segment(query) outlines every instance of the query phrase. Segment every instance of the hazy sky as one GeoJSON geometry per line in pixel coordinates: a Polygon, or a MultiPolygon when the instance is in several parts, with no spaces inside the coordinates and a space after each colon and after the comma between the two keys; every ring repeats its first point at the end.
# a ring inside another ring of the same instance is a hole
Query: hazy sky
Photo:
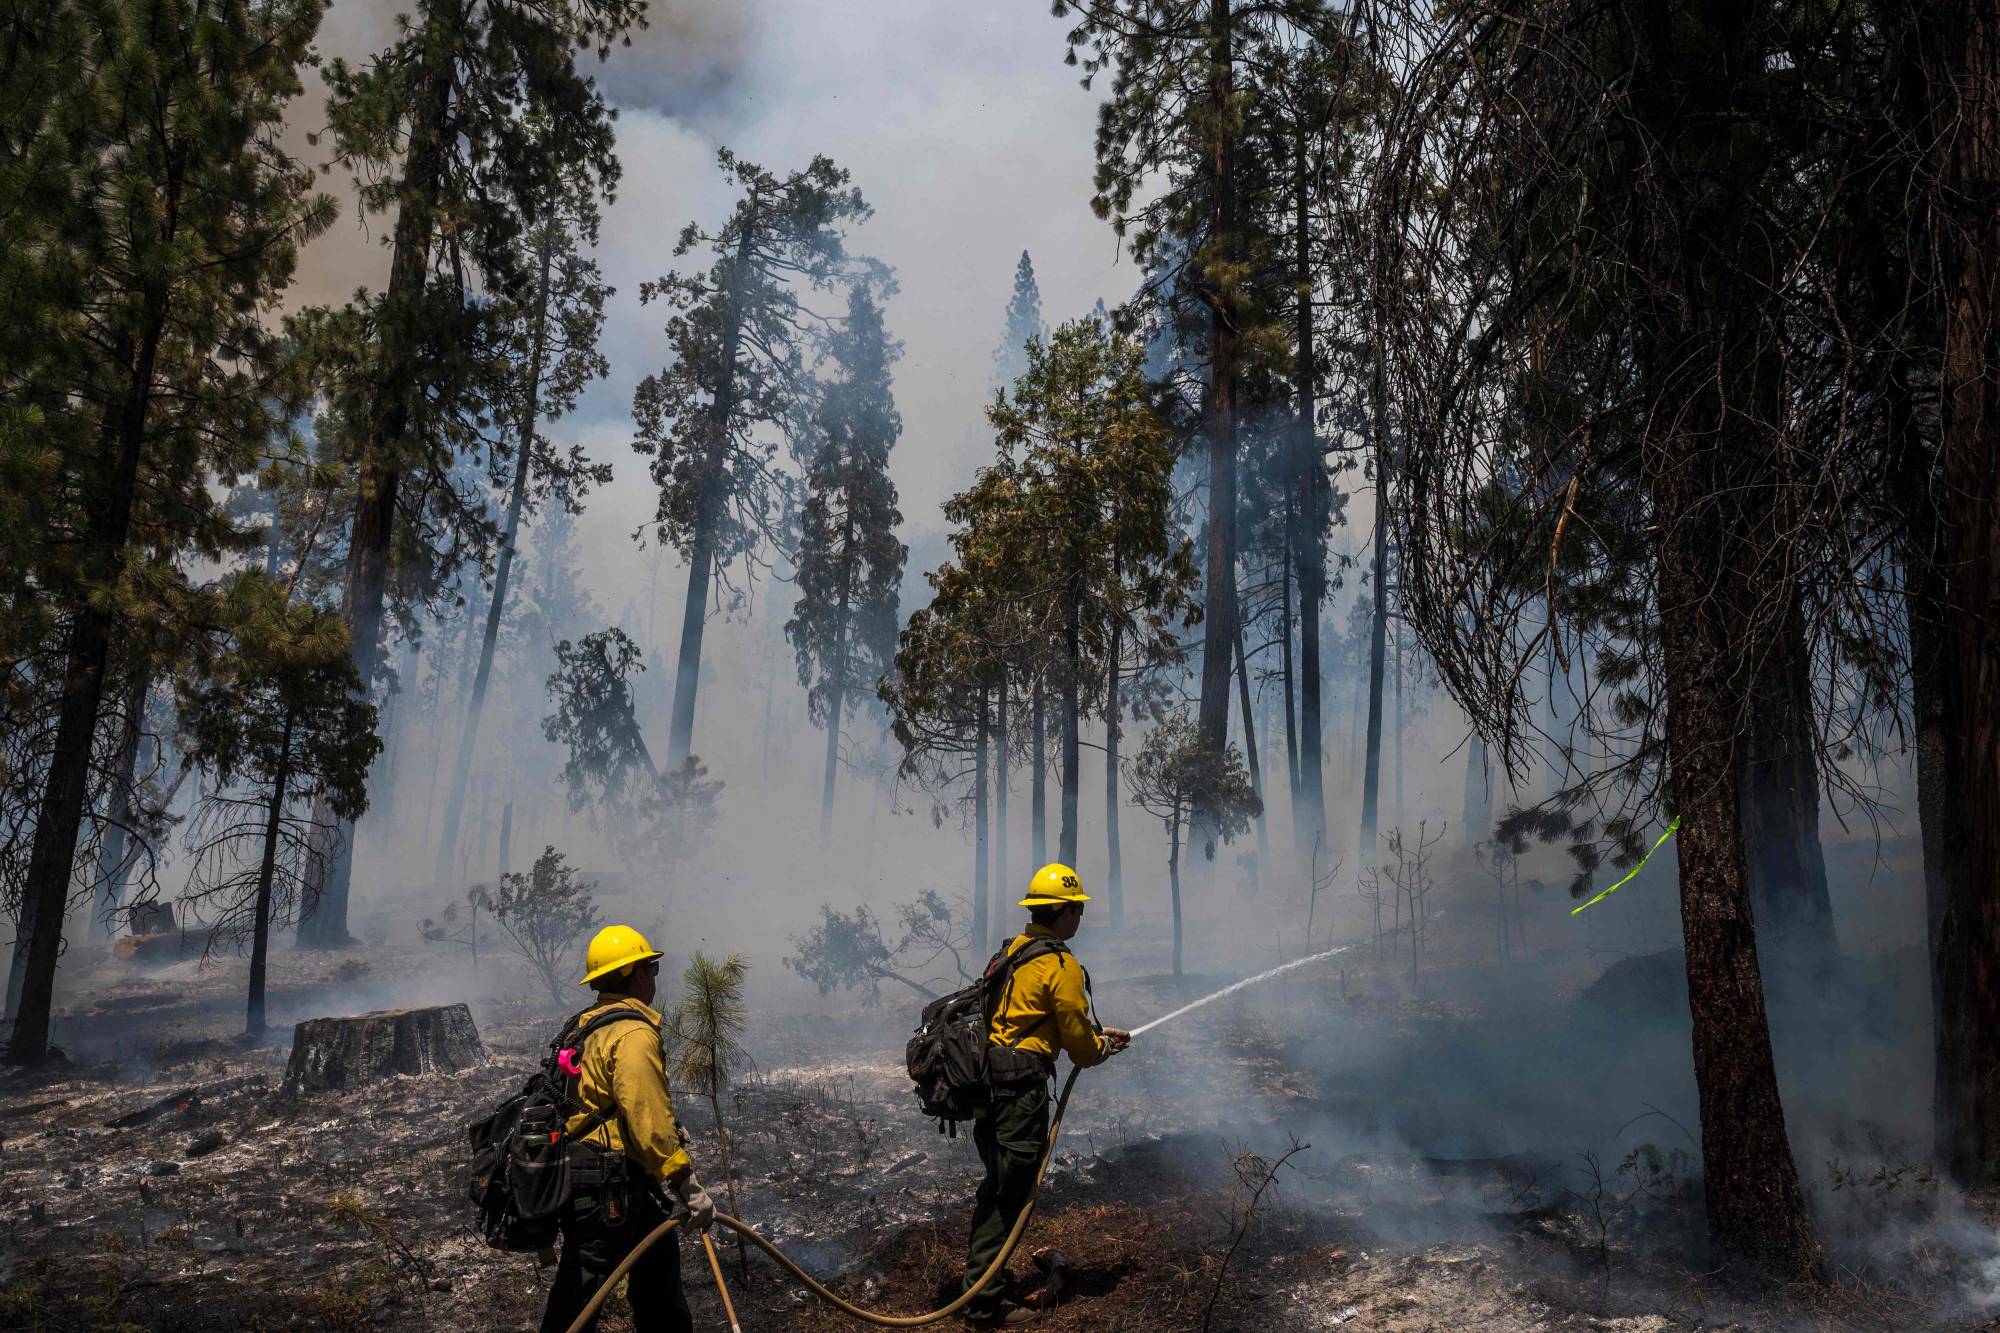
{"type": "MultiPolygon", "coordinates": [[[[672,266],[671,247],[682,224],[720,222],[732,202],[714,167],[715,151],[723,145],[774,171],[798,167],[820,152],[850,170],[876,214],[849,242],[895,267],[901,291],[886,311],[890,329],[907,347],[894,384],[906,428],[893,465],[909,530],[938,528],[938,502],[964,485],[985,451],[977,429],[1018,254],[1032,252],[1051,323],[1129,294],[1135,273],[1088,205],[1096,95],[1083,91],[1062,59],[1064,26],[1037,0],[871,0],[856,5],[809,0],[654,0],[648,29],[596,71],[619,111],[618,150],[625,169],[617,201],[607,211],[599,260],[615,288],[604,344],[612,372],[552,434],[614,464],[614,484],[591,498],[582,531],[593,584],[614,609],[624,598],[618,586],[639,556],[628,535],[651,511],[655,497],[642,460],[629,451],[631,388],[666,357],[660,308],[639,306],[637,286],[672,266]]],[[[357,284],[379,285],[385,265],[380,217],[364,228],[351,214],[309,256],[299,296],[306,301],[342,300],[357,284]]],[[[358,60],[384,44],[400,6],[375,0],[336,0],[323,31],[323,50],[358,60]]],[[[322,116],[317,93],[301,105],[301,120],[322,116]]]]}

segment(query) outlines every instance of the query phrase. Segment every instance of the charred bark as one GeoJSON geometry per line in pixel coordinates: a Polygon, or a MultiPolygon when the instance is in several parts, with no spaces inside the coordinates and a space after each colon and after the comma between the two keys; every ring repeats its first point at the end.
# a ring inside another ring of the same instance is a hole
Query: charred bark
{"type": "Polygon", "coordinates": [[[2000,1179],[2000,364],[1994,303],[2000,288],[2000,214],[1992,206],[1993,182],[2000,179],[2000,13],[1934,2],[1924,8],[1925,50],[1947,231],[1938,243],[1944,340],[1939,457],[1940,559],[1947,581],[1942,650],[1945,792],[1964,818],[1947,822],[1940,848],[1941,895],[1934,963],[1939,1004],[1936,1118],[1941,1156],[1954,1179],[1982,1187],[2000,1179]]]}

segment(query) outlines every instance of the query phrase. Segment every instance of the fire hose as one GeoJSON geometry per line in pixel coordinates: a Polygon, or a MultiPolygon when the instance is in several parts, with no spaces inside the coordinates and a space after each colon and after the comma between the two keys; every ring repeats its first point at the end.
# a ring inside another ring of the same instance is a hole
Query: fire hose
{"type": "MultiPolygon", "coordinates": [[[[930,1313],[898,1316],[876,1313],[853,1304],[819,1282],[776,1246],[738,1218],[717,1211],[715,1221],[734,1230],[807,1287],[818,1298],[851,1317],[879,1327],[908,1328],[932,1324],[960,1312],[1002,1270],[1024,1234],[1060,1134],[1064,1113],[1080,1069],[1072,1067],[1063,1085],[1052,1116],[1049,1135],[1024,1206],[997,1256],[980,1277],[952,1302],[930,1313]]],[[[645,1236],[605,1279],[566,1332],[580,1333],[592,1322],[616,1286],[645,1252],[679,1226],[683,1219],[674,1216],[661,1223],[645,1236]]],[[[722,1283],[719,1266],[715,1274],[719,1289],[722,1283]]],[[[726,1288],[722,1288],[726,1309],[729,1303],[726,1288]]],[[[733,1308],[730,1312],[732,1329],[735,1325],[733,1308]]]]}

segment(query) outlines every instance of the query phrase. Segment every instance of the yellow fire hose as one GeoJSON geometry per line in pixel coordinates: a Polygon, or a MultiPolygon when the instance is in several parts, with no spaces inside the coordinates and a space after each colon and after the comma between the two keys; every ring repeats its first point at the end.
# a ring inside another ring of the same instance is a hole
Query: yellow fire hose
{"type": "MultiPolygon", "coordinates": [[[[881,1314],[856,1306],[821,1284],[778,1248],[739,1219],[718,1211],[714,1220],[734,1230],[766,1254],[823,1301],[847,1315],[878,1327],[911,1328],[935,1323],[961,1311],[1004,1267],[1024,1233],[1060,1133],[1063,1118],[1079,1069],[1072,1067],[1062,1088],[1052,1118],[1050,1132],[1025,1205],[995,1259],[976,1282],[946,1306],[925,1314],[901,1316],[881,1314]]],[[[594,1319],[619,1282],[643,1254],[682,1223],[678,1218],[669,1218],[644,1237],[599,1286],[597,1291],[566,1332],[579,1333],[594,1319]]],[[[733,1309],[729,1311],[732,1329],[736,1327],[733,1309]]],[[[719,1286],[721,1280],[718,1266],[716,1275],[719,1286]]]]}

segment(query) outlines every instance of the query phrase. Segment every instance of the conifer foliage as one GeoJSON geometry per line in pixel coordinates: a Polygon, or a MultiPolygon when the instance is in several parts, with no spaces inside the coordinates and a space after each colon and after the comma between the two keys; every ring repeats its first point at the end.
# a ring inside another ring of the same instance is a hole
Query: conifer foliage
{"type": "Polygon", "coordinates": [[[894,534],[901,517],[888,459],[902,428],[890,388],[890,369],[901,349],[884,331],[881,311],[868,284],[851,288],[846,320],[828,338],[837,378],[824,389],[817,417],[819,443],[806,472],[807,491],[796,558],[798,599],[785,631],[796,652],[800,684],[806,687],[811,716],[828,731],[822,802],[822,842],[830,836],[842,721],[848,709],[867,704],[892,662],[899,623],[899,591],[907,548],[894,534]]]}
{"type": "Polygon", "coordinates": [[[785,176],[744,161],[725,148],[718,155],[721,172],[741,196],[729,219],[712,233],[693,223],[684,229],[674,252],[677,257],[705,249],[716,257],[706,272],[669,275],[641,286],[641,301],[663,301],[674,312],[666,328],[675,363],[641,382],[634,394],[635,450],[648,458],[659,495],[653,530],[687,559],[688,578],[667,754],[669,767],[678,767],[690,756],[704,631],[714,584],[738,560],[753,578],[770,545],[782,541],[802,502],[797,468],[812,458],[811,424],[818,395],[811,360],[831,321],[807,299],[847,281],[886,282],[876,265],[847,255],[843,232],[870,213],[847,173],[824,156],[785,176]]]}
{"type": "Polygon", "coordinates": [[[251,957],[246,1031],[254,1037],[265,1029],[267,963],[271,931],[288,925],[309,904],[330,831],[313,820],[316,806],[350,821],[367,809],[367,768],[382,746],[375,733],[376,708],[359,696],[345,624],[335,611],[288,600],[283,589],[258,571],[235,577],[222,599],[223,620],[231,626],[229,650],[197,683],[182,686],[180,710],[188,763],[201,766],[211,783],[195,815],[189,840],[193,861],[188,897],[201,904],[209,926],[209,942],[248,943],[251,957]]]}
{"type": "Polygon", "coordinates": [[[0,212],[0,247],[13,291],[5,337],[5,467],[31,469],[43,517],[30,539],[9,534],[1,627],[26,639],[0,646],[0,656],[19,661],[61,627],[56,739],[35,802],[33,849],[19,893],[23,970],[8,1055],[26,1063],[44,1059],[64,908],[89,807],[89,775],[110,667],[146,624],[184,641],[204,619],[181,558],[216,558],[244,544],[219,501],[228,486],[257,468],[260,450],[283,430],[289,363],[262,323],[288,283],[300,244],[330,224],[333,207],[277,140],[322,14],[318,0],[253,5],[239,0],[153,0],[149,3],[31,5],[13,15],[14,52],[0,73],[0,126],[10,206],[0,212]],[[41,447],[23,454],[28,431],[41,447]]]}
{"type": "MultiPolygon", "coordinates": [[[[507,476],[510,441],[484,430],[492,416],[516,417],[514,375],[495,368],[507,349],[511,302],[478,298],[521,291],[532,284],[520,238],[551,201],[570,191],[610,190],[617,178],[610,110],[576,58],[594,48],[600,59],[643,15],[643,0],[421,0],[392,44],[363,66],[330,60],[328,117],[337,160],[355,172],[364,211],[393,214],[388,285],[318,322],[355,492],[342,599],[364,688],[374,685],[391,582],[422,591],[443,583],[467,554],[485,555],[495,534],[482,493],[467,485],[468,463],[507,476]]],[[[341,839],[322,901],[301,932],[301,942],[329,948],[347,943],[346,908],[352,837],[341,839]]]]}

